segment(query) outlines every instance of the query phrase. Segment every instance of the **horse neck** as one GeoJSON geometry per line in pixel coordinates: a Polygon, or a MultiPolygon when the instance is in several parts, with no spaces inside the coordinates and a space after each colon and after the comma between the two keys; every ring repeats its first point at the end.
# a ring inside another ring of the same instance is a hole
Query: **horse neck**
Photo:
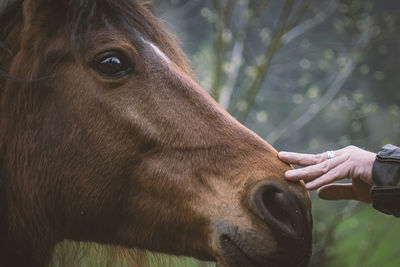
{"type": "Polygon", "coordinates": [[[7,171],[4,165],[6,156],[3,147],[0,150],[0,266],[11,267],[34,266],[48,266],[51,254],[54,244],[51,242],[43,242],[40,240],[33,238],[28,232],[32,231],[30,228],[24,229],[27,224],[29,224],[29,220],[20,218],[13,210],[17,210],[11,200],[12,189],[10,183],[13,179],[7,171]],[[21,219],[22,219],[22,223],[16,223],[21,219]]]}
{"type": "Polygon", "coordinates": [[[51,257],[51,252],[46,255],[40,254],[42,255],[37,255],[31,250],[24,248],[24,245],[18,244],[13,244],[11,241],[6,244],[2,241],[0,244],[0,266],[5,267],[23,267],[27,266],[38,267],[45,267],[50,265],[51,257]]]}
{"type": "Polygon", "coordinates": [[[48,266],[50,261],[55,242],[51,242],[43,240],[36,239],[32,236],[26,233],[32,230],[23,229],[24,225],[29,222],[26,221],[20,225],[16,224],[17,219],[15,214],[13,215],[11,211],[9,200],[7,189],[9,186],[6,184],[8,179],[4,179],[5,174],[3,166],[3,155],[0,155],[0,266],[5,267],[19,267],[28,266],[39,267],[48,266]]]}
{"type": "MultiPolygon", "coordinates": [[[[19,138],[15,131],[9,131],[16,125],[10,120],[11,116],[4,116],[0,121],[0,266],[12,267],[33,266],[48,266],[50,261],[52,252],[56,243],[51,233],[44,233],[37,230],[40,226],[41,222],[35,220],[35,214],[40,215],[36,212],[30,213],[28,207],[22,208],[24,204],[20,201],[25,197],[23,190],[17,189],[22,186],[21,181],[28,179],[32,177],[16,177],[14,171],[24,167],[13,164],[13,159],[26,151],[19,151],[12,152],[14,145],[18,143],[19,138]]],[[[0,114],[9,114],[11,111],[2,104],[8,101],[4,92],[0,92],[0,114]]],[[[29,174],[30,172],[24,172],[29,174]]]]}

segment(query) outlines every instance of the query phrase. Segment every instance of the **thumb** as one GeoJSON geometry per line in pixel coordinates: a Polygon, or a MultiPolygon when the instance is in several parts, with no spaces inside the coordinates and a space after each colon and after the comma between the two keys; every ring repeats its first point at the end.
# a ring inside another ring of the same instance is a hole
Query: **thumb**
{"type": "Polygon", "coordinates": [[[318,195],[321,199],[330,200],[357,200],[352,187],[352,184],[329,184],[319,188],[319,189],[317,193],[318,195]]]}
{"type": "Polygon", "coordinates": [[[355,200],[363,202],[370,203],[371,202],[369,190],[369,187],[360,186],[354,187],[354,183],[353,185],[349,183],[350,184],[329,184],[322,187],[318,190],[318,195],[321,199],[330,200],[355,200]]]}

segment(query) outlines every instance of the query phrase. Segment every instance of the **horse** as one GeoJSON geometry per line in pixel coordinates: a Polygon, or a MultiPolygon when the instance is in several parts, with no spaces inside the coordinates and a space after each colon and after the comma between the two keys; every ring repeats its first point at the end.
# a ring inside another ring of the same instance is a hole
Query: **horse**
{"type": "Polygon", "coordinates": [[[0,15],[0,115],[0,266],[49,266],[57,244],[67,240],[144,250],[217,262],[217,266],[306,266],[310,260],[312,223],[310,198],[303,184],[286,181],[283,173],[291,167],[278,159],[276,150],[264,140],[238,122],[208,95],[196,82],[188,63],[175,38],[140,0],[12,0],[4,3],[0,15]]]}

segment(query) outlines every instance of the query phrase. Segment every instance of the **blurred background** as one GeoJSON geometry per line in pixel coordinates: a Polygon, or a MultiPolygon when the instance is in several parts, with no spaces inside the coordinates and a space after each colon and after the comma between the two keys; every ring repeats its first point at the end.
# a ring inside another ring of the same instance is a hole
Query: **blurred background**
{"type": "MultiPolygon", "coordinates": [[[[235,117],[270,143],[278,150],[318,153],[352,144],[377,152],[382,145],[389,143],[400,145],[400,23],[400,1],[395,0],[190,0],[152,0],[154,13],[165,21],[170,31],[176,34],[191,63],[198,80],[209,93],[235,117]]],[[[400,221],[375,211],[371,206],[350,201],[340,201],[332,202],[320,200],[312,192],[314,224],[314,248],[311,266],[385,266],[400,266],[400,221]]],[[[214,266],[188,259],[174,266],[214,266]]]]}
{"type": "MultiPolygon", "coordinates": [[[[318,153],[352,144],[377,152],[382,145],[389,143],[400,145],[400,0],[144,0],[150,2],[155,14],[164,20],[171,32],[175,33],[188,57],[200,84],[223,106],[240,121],[273,145],[276,149],[310,153],[318,153]]],[[[314,229],[313,238],[313,255],[310,266],[327,267],[345,266],[362,267],[383,267],[400,266],[400,220],[375,211],[371,206],[351,201],[322,201],[311,192],[313,203],[314,229]]],[[[202,263],[190,258],[171,259],[169,266],[214,266],[214,263],[202,263]]],[[[94,255],[95,263],[86,265],[95,266],[103,260],[94,255]]],[[[153,266],[165,266],[155,258],[153,266]]]]}

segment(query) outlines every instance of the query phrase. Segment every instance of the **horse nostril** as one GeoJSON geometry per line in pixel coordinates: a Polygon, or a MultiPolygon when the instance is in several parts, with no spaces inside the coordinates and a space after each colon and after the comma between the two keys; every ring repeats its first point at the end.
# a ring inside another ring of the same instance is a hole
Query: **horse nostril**
{"type": "Polygon", "coordinates": [[[310,217],[305,208],[305,205],[299,200],[295,194],[287,190],[284,190],[272,184],[268,184],[262,186],[255,191],[253,200],[255,205],[257,214],[273,231],[289,238],[304,238],[304,233],[311,229],[311,225],[312,223],[310,217]]]}
{"type": "Polygon", "coordinates": [[[284,222],[289,225],[289,218],[286,214],[290,208],[290,204],[288,199],[287,199],[282,191],[275,187],[269,187],[264,189],[261,193],[262,202],[261,205],[261,209],[264,215],[270,215],[280,222],[284,222]]]}

